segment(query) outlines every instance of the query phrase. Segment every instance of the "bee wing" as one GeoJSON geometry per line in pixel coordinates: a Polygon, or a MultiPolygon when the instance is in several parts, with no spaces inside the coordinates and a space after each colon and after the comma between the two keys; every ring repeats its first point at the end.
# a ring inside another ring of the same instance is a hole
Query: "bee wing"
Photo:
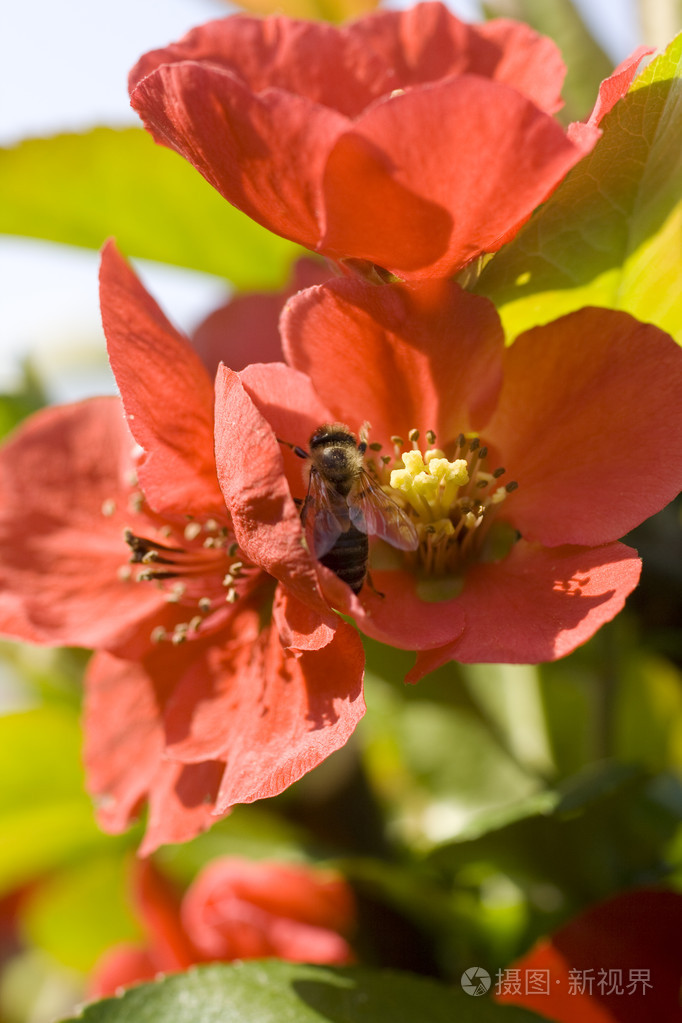
{"type": "Polygon", "coordinates": [[[312,467],[310,472],[309,489],[301,511],[301,518],[308,536],[312,543],[312,550],[316,558],[320,558],[330,551],[341,533],[348,529],[349,523],[348,510],[345,500],[328,487],[319,473],[312,467]]]}
{"type": "Polygon", "coordinates": [[[419,539],[415,526],[403,509],[379,486],[365,470],[348,497],[350,520],[357,529],[370,535],[375,535],[397,548],[404,550],[413,550],[418,547],[419,539]]]}

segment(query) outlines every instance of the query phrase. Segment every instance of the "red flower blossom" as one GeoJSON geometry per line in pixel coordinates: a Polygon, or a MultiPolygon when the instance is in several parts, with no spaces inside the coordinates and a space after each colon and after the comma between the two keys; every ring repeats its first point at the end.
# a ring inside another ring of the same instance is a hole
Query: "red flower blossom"
{"type": "Polygon", "coordinates": [[[592,907],[545,939],[501,975],[497,998],[499,1002],[520,1004],[558,1023],[641,1023],[644,1019],[672,1023],[681,1021],[680,992],[682,969],[679,953],[679,937],[682,926],[682,895],[671,891],[643,889],[622,894],[592,907]],[[505,977],[518,976],[520,990],[516,994],[511,983],[505,984],[505,977]],[[535,984],[528,987],[525,979],[535,977],[535,984]]]}
{"type": "Polygon", "coordinates": [[[270,229],[337,260],[367,261],[406,279],[448,275],[483,253],[497,250],[599,138],[598,119],[628,87],[643,52],[634,54],[611,80],[591,121],[565,132],[552,115],[559,108],[564,67],[555,45],[523,24],[502,19],[475,26],[462,23],[440,3],[422,3],[410,10],[377,12],[341,28],[286,18],[229,17],[195,29],[176,44],[144,55],[130,74],[131,102],[156,140],[185,156],[227,200],[270,229]]]}
{"type": "Polygon", "coordinates": [[[295,262],[290,285],[284,291],[276,292],[238,294],[203,320],[191,335],[192,346],[196,350],[212,378],[222,360],[233,369],[239,370],[252,363],[283,361],[283,355],[278,325],[280,315],[287,300],[299,291],[311,286],[323,283],[335,275],[325,262],[306,257],[295,262]]]}
{"type": "Polygon", "coordinates": [[[194,963],[276,957],[284,960],[342,965],[352,961],[352,953],[346,938],[354,926],[355,911],[353,895],[343,879],[333,873],[299,865],[270,862],[253,862],[235,857],[225,857],[210,862],[192,883],[182,898],[149,862],[137,862],[133,869],[133,899],[147,938],[144,946],[122,945],[109,950],[95,968],[90,984],[91,997],[105,997],[128,985],[153,978],[156,974],[183,971],[194,963]]]}
{"type": "MultiPolygon", "coordinates": [[[[276,436],[305,447],[315,424],[339,421],[357,432],[366,420],[380,452],[369,451],[378,477],[411,516],[421,538],[418,551],[401,552],[376,543],[372,582],[355,597],[344,583],[318,563],[321,583],[332,606],[353,615],[363,632],[396,646],[421,651],[412,679],[452,658],[465,662],[538,662],[563,657],[619,612],[639,577],[639,559],[619,538],[674,497],[682,484],[682,353],[668,335],[621,312],[588,308],[523,334],[507,349],[493,305],[445,281],[372,288],[347,278],[302,292],[290,301],[281,322],[288,365],[252,366],[237,374],[223,368],[217,379],[216,429],[218,473],[240,547],[257,564],[276,531],[239,492],[264,496],[261,469],[253,473],[242,448],[229,441],[234,420],[261,432],[263,459],[280,462],[276,436]]],[[[286,450],[286,470],[294,493],[304,496],[300,461],[286,450]]]]}
{"type": "MultiPolygon", "coordinates": [[[[102,254],[101,293],[104,328],[122,399],[104,398],[38,412],[6,445],[0,457],[2,504],[0,511],[0,627],[4,634],[35,642],[95,647],[86,682],[85,723],[88,784],[99,803],[99,821],[109,831],[122,831],[147,799],[151,808],[143,851],[191,837],[238,803],[278,793],[347,741],[362,713],[363,649],[355,631],[332,614],[318,591],[314,567],[299,542],[299,517],[284,480],[267,491],[267,503],[252,507],[257,516],[276,519],[279,556],[270,560],[270,575],[260,570],[239,550],[217,478],[214,452],[213,383],[189,343],[173,328],[111,245],[102,254]]],[[[233,435],[258,473],[258,438],[233,435]]]]}

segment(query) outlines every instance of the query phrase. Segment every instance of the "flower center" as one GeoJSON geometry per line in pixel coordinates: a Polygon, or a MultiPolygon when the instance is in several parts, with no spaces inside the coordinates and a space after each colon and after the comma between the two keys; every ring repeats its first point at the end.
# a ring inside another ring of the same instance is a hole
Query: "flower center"
{"type": "Polygon", "coordinates": [[[383,456],[378,474],[386,490],[405,510],[416,525],[420,543],[417,550],[406,555],[413,559],[423,576],[457,576],[474,560],[496,560],[505,555],[516,538],[515,532],[506,524],[496,520],[499,508],[518,485],[515,481],[504,483],[505,469],[488,467],[488,450],[476,434],[460,435],[447,453],[435,445],[436,435],[430,430],[426,436],[429,447],[423,451],[419,448],[419,432],[413,429],[409,435],[412,448],[405,451],[402,438],[393,437],[394,458],[383,456]]]}
{"type": "MultiPolygon", "coordinates": [[[[166,603],[176,606],[178,620],[169,628],[160,624],[152,630],[151,639],[156,643],[168,640],[177,644],[221,627],[229,613],[229,609],[250,586],[254,574],[241,556],[227,523],[208,516],[203,519],[187,515],[184,519],[159,516],[149,508],[142,493],[136,490],[130,497],[127,519],[135,524],[123,529],[123,538],[129,549],[129,560],[119,568],[119,578],[138,583],[151,583],[164,591],[166,603]]],[[[115,502],[106,502],[101,511],[106,515],[115,514],[115,502]]]]}

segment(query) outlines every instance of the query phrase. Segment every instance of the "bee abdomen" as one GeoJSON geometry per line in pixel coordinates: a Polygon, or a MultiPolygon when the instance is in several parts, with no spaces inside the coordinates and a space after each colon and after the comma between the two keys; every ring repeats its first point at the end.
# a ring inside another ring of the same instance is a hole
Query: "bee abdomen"
{"type": "Polygon", "coordinates": [[[369,546],[367,534],[361,532],[351,524],[347,531],[340,534],[333,547],[320,559],[321,563],[331,570],[357,594],[361,589],[366,578],[369,550],[369,546]]]}

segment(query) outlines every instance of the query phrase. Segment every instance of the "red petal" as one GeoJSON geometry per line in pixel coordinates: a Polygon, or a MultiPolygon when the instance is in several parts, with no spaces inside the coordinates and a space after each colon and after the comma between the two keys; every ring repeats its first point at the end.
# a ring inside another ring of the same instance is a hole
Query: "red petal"
{"type": "Polygon", "coordinates": [[[256,97],[233,73],[207,65],[189,62],[162,66],[140,82],[133,92],[130,100],[156,141],[171,147],[187,158],[227,200],[269,229],[315,249],[320,233],[317,217],[319,188],[328,151],[349,122],[341,114],[273,88],[256,97]]]}
{"type": "Polygon", "coordinates": [[[130,488],[125,479],[132,469],[131,452],[133,445],[118,398],[105,398],[44,410],[29,419],[4,447],[0,456],[0,548],[2,555],[0,598],[0,631],[32,642],[115,648],[137,648],[142,636],[146,645],[154,621],[164,607],[163,597],[152,587],[140,587],[132,581],[122,581],[117,574],[127,565],[129,553],[123,539],[123,530],[134,518],[128,507],[130,488]]]}
{"type": "Polygon", "coordinates": [[[122,943],[109,949],[97,962],[88,980],[87,996],[92,999],[101,999],[114,996],[121,989],[149,980],[153,980],[159,971],[159,968],[148,950],[128,943],[122,943]]]}
{"type": "Polygon", "coordinates": [[[178,676],[166,711],[165,722],[169,756],[188,764],[213,760],[227,763],[216,812],[224,813],[232,803],[246,802],[279,792],[346,742],[364,711],[361,688],[364,658],[360,639],[352,628],[341,623],[331,641],[321,649],[303,652],[298,658],[283,650],[276,630],[271,627],[257,634],[260,624],[256,616],[243,624],[239,641],[222,648],[210,647],[178,676]]]}
{"type": "Polygon", "coordinates": [[[149,815],[144,839],[140,846],[139,856],[148,856],[163,844],[176,844],[190,840],[211,827],[216,821],[215,802],[225,764],[208,760],[197,764],[179,764],[162,760],[149,794],[149,815]]]}
{"type": "Polygon", "coordinates": [[[86,681],[85,716],[85,759],[89,790],[97,800],[99,824],[109,832],[125,831],[146,799],[150,805],[145,838],[140,848],[140,855],[148,855],[161,844],[187,841],[215,823],[214,808],[224,764],[209,760],[194,764],[178,764],[167,760],[161,717],[162,709],[179,678],[200,663],[199,655],[189,643],[185,649],[162,647],[145,664],[123,661],[105,654],[97,654],[91,663],[86,681]]]}
{"type": "Polygon", "coordinates": [[[366,419],[371,423],[371,437],[392,451],[391,436],[397,434],[406,439],[410,429],[435,430],[439,444],[454,440],[460,431],[484,424],[493,409],[500,383],[504,339],[496,312],[490,303],[466,292],[452,282],[438,281],[409,286],[393,285],[371,288],[360,282],[344,278],[301,293],[290,301],[282,317],[281,328],[285,350],[292,365],[309,376],[316,393],[334,416],[357,431],[366,419]]]}
{"type": "Polygon", "coordinates": [[[157,971],[183,971],[200,959],[200,954],[193,945],[185,930],[181,919],[180,896],[176,887],[158,871],[152,862],[138,859],[133,863],[133,898],[139,916],[144,924],[157,971]]]}
{"type": "Polygon", "coordinates": [[[466,621],[463,609],[458,598],[438,603],[426,602],[419,597],[417,590],[418,581],[413,573],[394,571],[372,571],[372,582],[379,592],[375,594],[367,584],[363,589],[360,600],[353,609],[353,615],[359,629],[364,633],[386,644],[408,650],[422,650],[454,643],[465,627],[466,621]]]}
{"type": "Polygon", "coordinates": [[[414,681],[453,658],[464,663],[538,663],[563,657],[585,641],[622,609],[625,599],[638,583],[641,565],[635,551],[619,543],[592,548],[568,547],[545,549],[519,541],[502,562],[473,565],[466,573],[463,592],[454,602],[466,619],[466,625],[459,639],[444,648],[421,654],[407,681],[414,681]]]}
{"type": "Polygon", "coordinates": [[[112,244],[108,243],[103,250],[100,277],[102,315],[111,364],[115,373],[132,433],[147,455],[138,473],[146,497],[157,511],[182,514],[200,509],[206,514],[224,514],[224,507],[216,477],[213,450],[213,387],[205,369],[186,339],[175,330],[112,244]]]}
{"type": "Polygon", "coordinates": [[[282,361],[283,355],[278,326],[279,317],[287,299],[300,290],[323,282],[332,276],[332,272],[324,262],[302,257],[294,266],[294,280],[287,289],[279,293],[259,293],[237,295],[205,319],[193,333],[192,343],[213,379],[221,361],[234,370],[239,371],[249,364],[282,361]]]}
{"type": "MultiPolygon", "coordinates": [[[[565,76],[566,68],[558,48],[550,38],[540,35],[523,22],[500,18],[472,26],[473,30],[489,43],[493,43],[499,54],[494,70],[490,72],[490,77],[512,86],[548,113],[553,113],[562,108],[561,89],[565,76]]],[[[470,68],[478,73],[485,73],[485,65],[478,61],[470,68]]]]}
{"type": "Polygon", "coordinates": [[[679,955],[679,936],[682,925],[682,897],[678,892],[658,890],[638,890],[624,893],[590,908],[546,939],[513,965],[526,977],[534,970],[549,971],[550,985],[547,994],[497,995],[498,1002],[519,1004],[561,1023],[641,1023],[645,1020],[673,1022],[682,1020],[679,998],[682,971],[679,955]]]}
{"type": "Polygon", "coordinates": [[[211,862],[199,875],[188,891],[183,904],[183,917],[188,931],[207,956],[220,959],[275,955],[289,960],[344,963],[350,960],[350,948],[335,930],[349,930],[355,917],[352,893],[341,879],[300,866],[249,861],[234,857],[226,857],[211,862]]]}
{"type": "Polygon", "coordinates": [[[472,75],[464,75],[435,84],[420,86],[372,106],[339,139],[329,155],[324,178],[325,228],[319,250],[337,258],[350,255],[367,259],[403,277],[446,276],[484,252],[493,250],[543,201],[573,165],[584,155],[584,151],[568,140],[558,123],[511,87],[472,75]]]}
{"type": "Polygon", "coordinates": [[[505,504],[505,513],[526,539],[548,544],[597,544],[619,538],[674,498],[682,486],[682,352],[668,335],[619,311],[587,308],[521,335],[505,353],[505,381],[496,415],[485,431],[486,442],[493,443],[509,478],[520,484],[505,504]]]}
{"type": "Polygon", "coordinates": [[[403,11],[380,11],[341,27],[277,16],[264,19],[241,16],[216,20],[195,28],[176,44],[145,54],[131,72],[129,82],[131,92],[147,76],[162,65],[185,61],[202,62],[235,74],[256,94],[274,86],[355,118],[371,102],[396,90],[468,72],[507,82],[551,112],[559,107],[559,92],[565,69],[555,44],[518,22],[499,19],[483,25],[469,25],[456,18],[442,3],[423,3],[403,11]]]}
{"type": "Polygon", "coordinates": [[[88,789],[95,800],[99,824],[104,830],[115,833],[125,830],[139,811],[155,778],[163,752],[163,735],[159,706],[152,682],[141,664],[122,660],[100,652],[91,659],[85,682],[84,724],[85,738],[84,756],[88,789]]]}
{"type": "Polygon", "coordinates": [[[282,645],[287,649],[296,653],[308,650],[319,650],[332,640],[336,631],[336,623],[332,625],[321,619],[318,612],[296,598],[282,586],[278,586],[273,606],[273,621],[279,633],[282,645]]]}
{"type": "Polygon", "coordinates": [[[226,725],[226,766],[215,811],[222,814],[234,803],[247,802],[277,794],[297,780],[346,743],[365,710],[362,689],[364,653],[359,636],[352,627],[341,624],[333,640],[323,648],[294,657],[283,651],[276,630],[270,629],[254,653],[249,676],[234,679],[233,685],[238,685],[237,703],[226,725]]]}
{"type": "MultiPolygon", "coordinates": [[[[249,396],[236,373],[221,365],[216,381],[216,455],[220,482],[238,543],[246,558],[286,584],[299,598],[324,614],[329,612],[319,593],[314,561],[303,547],[299,513],[292,499],[284,472],[281,448],[271,427],[249,396]]],[[[280,366],[282,382],[292,383],[293,374],[280,366]]],[[[278,363],[259,368],[266,371],[274,369],[278,363]]],[[[282,395],[282,404],[287,405],[287,398],[282,395]]],[[[273,393],[273,403],[278,404],[273,393]]]]}
{"type": "Polygon", "coordinates": [[[654,48],[642,45],[637,48],[617,66],[613,73],[600,84],[598,98],[589,119],[588,124],[597,126],[610,111],[618,100],[626,94],[636,75],[642,60],[646,56],[654,52],[654,48]]]}

